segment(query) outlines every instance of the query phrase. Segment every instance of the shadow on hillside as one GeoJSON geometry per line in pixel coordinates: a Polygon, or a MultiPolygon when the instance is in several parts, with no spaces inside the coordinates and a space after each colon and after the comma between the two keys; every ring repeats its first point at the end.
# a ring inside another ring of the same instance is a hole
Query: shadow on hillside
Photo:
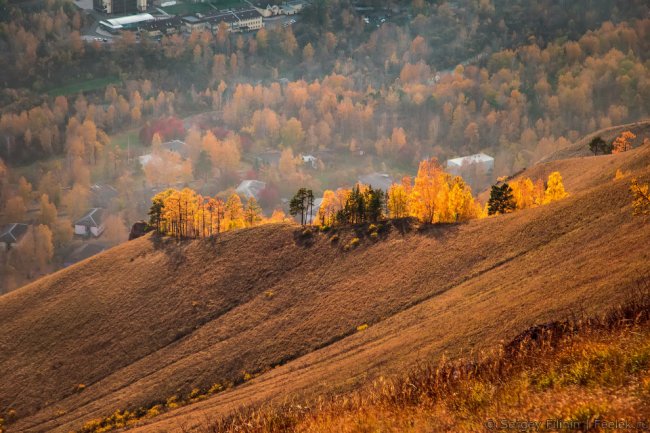
{"type": "Polygon", "coordinates": [[[430,237],[440,240],[457,233],[460,227],[460,223],[429,224],[423,224],[411,217],[396,219],[384,220],[374,223],[368,222],[356,224],[332,226],[322,230],[318,227],[307,226],[293,231],[293,239],[296,246],[307,248],[312,247],[320,239],[325,239],[332,244],[338,245],[339,239],[351,239],[368,240],[376,242],[388,239],[393,232],[396,236],[405,236],[409,234],[430,237]]]}
{"type": "Polygon", "coordinates": [[[166,236],[162,236],[155,233],[152,233],[147,240],[152,243],[154,250],[161,251],[165,253],[169,260],[169,264],[175,269],[179,268],[183,264],[185,263],[187,259],[184,252],[184,245],[190,240],[179,240],[175,238],[166,236]]]}
{"type": "Polygon", "coordinates": [[[404,218],[389,220],[384,222],[385,226],[384,231],[386,235],[393,230],[403,236],[411,233],[423,236],[436,238],[437,240],[441,240],[453,234],[457,233],[462,223],[448,223],[426,224],[421,223],[415,219],[410,217],[408,218],[404,218]]]}
{"type": "Polygon", "coordinates": [[[308,248],[315,244],[318,233],[318,228],[314,227],[304,227],[300,229],[293,232],[293,238],[296,245],[302,247],[308,248]]]}
{"type": "Polygon", "coordinates": [[[416,233],[419,235],[434,238],[437,240],[443,240],[451,235],[455,235],[459,230],[462,224],[463,223],[438,223],[436,224],[423,224],[416,228],[416,233]]]}

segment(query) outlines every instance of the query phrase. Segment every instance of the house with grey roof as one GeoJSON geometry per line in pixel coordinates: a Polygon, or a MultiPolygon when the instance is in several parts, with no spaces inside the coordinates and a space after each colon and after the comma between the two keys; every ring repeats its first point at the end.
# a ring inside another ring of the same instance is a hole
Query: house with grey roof
{"type": "Polygon", "coordinates": [[[235,190],[236,193],[244,198],[248,198],[253,197],[257,200],[259,200],[259,196],[262,190],[266,187],[266,183],[258,180],[250,180],[243,180],[235,190]]]}
{"type": "Polygon", "coordinates": [[[81,218],[74,222],[74,231],[75,235],[90,237],[90,236],[99,237],[105,229],[104,220],[104,209],[100,208],[92,208],[81,218]]]}
{"type": "Polygon", "coordinates": [[[475,154],[451,159],[447,160],[447,172],[453,175],[462,177],[472,188],[475,193],[482,190],[493,182],[494,158],[484,153],[475,154]]]}
{"type": "Polygon", "coordinates": [[[480,167],[487,172],[491,172],[494,168],[494,158],[484,153],[480,153],[456,158],[447,160],[447,169],[449,173],[461,176],[463,169],[472,166],[480,167]]]}
{"type": "Polygon", "coordinates": [[[90,186],[91,205],[97,207],[108,207],[114,199],[118,197],[119,194],[116,188],[110,185],[104,184],[94,184],[90,186]]]}
{"type": "Polygon", "coordinates": [[[362,184],[372,186],[373,189],[380,189],[387,192],[393,183],[393,179],[389,174],[383,173],[372,173],[363,175],[358,177],[358,182],[362,184]]]}
{"type": "Polygon", "coordinates": [[[27,224],[19,223],[12,223],[10,224],[4,225],[0,231],[0,248],[6,250],[16,247],[22,240],[24,236],[27,232],[29,227],[27,224]]]}
{"type": "MultiPolygon", "coordinates": [[[[163,151],[173,152],[178,154],[182,158],[180,159],[186,160],[189,156],[189,150],[185,142],[177,139],[161,143],[160,148],[163,151]]],[[[162,158],[158,155],[153,153],[148,153],[137,157],[142,167],[144,167],[151,162],[155,160],[159,160],[162,158]]]]}

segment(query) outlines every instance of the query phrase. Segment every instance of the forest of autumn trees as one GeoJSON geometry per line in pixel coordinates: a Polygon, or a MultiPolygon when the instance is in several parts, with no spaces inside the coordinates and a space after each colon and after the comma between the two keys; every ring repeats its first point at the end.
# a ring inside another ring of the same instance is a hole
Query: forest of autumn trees
{"type": "MultiPolygon", "coordinates": [[[[363,169],[387,171],[400,177],[417,169],[429,175],[405,180],[384,193],[390,217],[413,216],[429,222],[464,221],[482,213],[464,181],[443,174],[434,166],[421,167],[421,161],[484,152],[495,157],[495,177],[512,173],[598,129],[645,118],[650,112],[650,71],[648,65],[650,23],[647,1],[599,0],[561,4],[550,0],[460,0],[452,2],[369,2],[393,8],[393,18],[379,27],[365,25],[352,0],[314,2],[293,26],[270,28],[251,35],[230,35],[226,30],[169,36],[157,41],[127,33],[112,44],[85,41],[80,35],[90,23],[69,0],[49,0],[31,10],[4,4],[0,11],[0,218],[4,222],[27,221],[49,227],[55,252],[69,243],[69,225],[91,205],[91,187],[96,181],[113,185],[120,194],[109,203],[112,232],[121,240],[121,229],[141,217],[152,189],[190,185],[207,196],[228,191],[244,177],[267,182],[259,203],[271,210],[300,186],[323,192],[324,220],[366,218],[356,211],[345,212],[345,204],[368,199],[369,189],[327,190],[335,180],[352,185],[360,169],[319,164],[306,171],[300,156],[321,151],[341,156],[364,155],[363,169]],[[125,143],[118,144],[115,135],[139,128],[138,155],[125,143]],[[251,164],[257,154],[271,150],[282,152],[277,166],[251,164]],[[184,139],[189,150],[187,158],[159,146],[172,139],[184,139]],[[186,129],[183,117],[208,112],[212,122],[186,129]],[[98,79],[106,84],[89,91],[66,91],[66,86],[98,79]],[[151,163],[141,168],[136,157],[150,152],[151,163]]],[[[511,182],[512,196],[526,207],[539,202],[540,186],[511,182]]],[[[637,144],[633,136],[622,137],[612,145],[612,152],[624,151],[637,144]]],[[[174,226],[178,232],[194,226],[185,222],[174,226]]],[[[242,220],[257,223],[252,209],[242,220]]],[[[595,154],[609,146],[595,143],[595,154]]]]}
{"type": "MultiPolygon", "coordinates": [[[[590,131],[642,117],[648,113],[649,83],[647,63],[649,19],[643,19],[615,24],[610,22],[573,40],[556,42],[536,40],[521,47],[501,50],[453,70],[442,70],[430,54],[438,49],[427,23],[435,17],[462,14],[441,6],[418,15],[409,31],[392,23],[375,30],[359,48],[359,56],[336,62],[316,78],[303,77],[289,82],[286,88],[277,83],[246,84],[245,71],[265,61],[260,48],[277,37],[279,46],[288,46],[281,39],[295,40],[286,30],[260,32],[253,38],[205,33],[165,38],[160,46],[152,45],[149,50],[161,49],[163,58],[182,60],[191,55],[189,64],[210,72],[209,80],[187,80],[194,85],[188,92],[163,80],[156,81],[156,91],[148,78],[131,82],[109,87],[103,101],[79,102],[69,110],[82,120],[91,119],[99,128],[109,132],[120,126],[134,124],[172,112],[201,109],[223,110],[223,122],[233,133],[251,133],[257,148],[288,146],[296,153],[318,148],[360,150],[373,153],[386,160],[417,166],[418,161],[430,155],[443,159],[482,150],[497,157],[497,175],[515,171],[590,131]],[[367,73],[380,68],[381,75],[367,73]]],[[[0,132],[16,144],[9,149],[34,149],[24,153],[31,155],[63,150],[65,116],[61,116],[63,100],[36,105],[36,112],[10,110],[0,132]]],[[[485,3],[476,14],[500,14],[490,2],[485,3]]],[[[334,51],[322,45],[322,58],[334,57],[334,51]]],[[[73,29],[74,15],[64,15],[68,24],[73,29]]],[[[355,27],[342,18],[341,25],[351,30],[355,27]]],[[[333,48],[344,43],[333,36],[333,48]]],[[[34,18],[31,26],[47,25],[34,18]]],[[[116,47],[118,52],[128,52],[129,47],[116,47]]],[[[482,24],[475,32],[489,32],[482,24]]],[[[342,2],[333,7],[348,10],[342,2]]],[[[2,155],[6,159],[19,156],[2,155]]]]}
{"type": "MultiPolygon", "coordinates": [[[[286,85],[233,83],[228,75],[217,77],[202,90],[191,89],[189,93],[162,90],[163,82],[156,83],[157,91],[150,80],[129,81],[120,86],[108,86],[103,98],[68,98],[60,96],[23,111],[3,110],[0,120],[0,133],[7,145],[0,150],[4,159],[11,162],[70,151],[80,155],[78,140],[71,140],[68,119],[73,115],[81,125],[92,121],[98,132],[95,149],[84,149],[87,162],[104,163],[107,167],[125,157],[119,149],[108,149],[102,132],[110,133],[126,125],[137,125],[190,107],[223,110],[223,124],[234,133],[252,137],[254,143],[245,151],[257,151],[270,147],[292,148],[294,154],[320,149],[363,151],[392,162],[414,166],[424,157],[435,156],[439,159],[482,151],[497,156],[497,175],[508,174],[567,144],[586,132],[639,118],[647,113],[650,88],[646,60],[649,19],[614,25],[606,22],[599,30],[587,33],[575,42],[551,43],[543,47],[535,43],[512,50],[498,51],[477,64],[440,72],[424,60],[431,44],[423,36],[416,36],[404,47],[388,41],[403,41],[399,27],[384,26],[373,34],[386,36],[362,48],[373,58],[404,49],[407,55],[396,59],[397,77],[380,83],[370,81],[352,64],[315,80],[295,80],[286,85]]],[[[211,46],[213,36],[203,33],[178,42],[181,48],[211,46]]],[[[209,68],[220,70],[216,56],[204,59],[209,68]]]]}

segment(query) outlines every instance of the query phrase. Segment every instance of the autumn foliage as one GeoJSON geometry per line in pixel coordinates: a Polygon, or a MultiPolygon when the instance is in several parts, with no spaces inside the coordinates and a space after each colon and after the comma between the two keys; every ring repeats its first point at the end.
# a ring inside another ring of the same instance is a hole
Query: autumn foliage
{"type": "Polygon", "coordinates": [[[274,212],[271,218],[264,218],[261,208],[253,197],[248,198],[244,204],[238,194],[231,194],[225,201],[218,197],[205,197],[188,188],[182,190],[168,189],[153,196],[149,214],[150,219],[149,223],[158,233],[173,236],[179,238],[200,238],[211,237],[225,231],[249,227],[262,223],[285,221],[285,215],[281,212],[274,212]]]}
{"type": "Polygon", "coordinates": [[[632,149],[632,142],[636,137],[636,135],[630,131],[623,131],[620,136],[615,139],[612,145],[612,153],[615,154],[625,152],[632,149]]]}
{"type": "Polygon", "coordinates": [[[154,134],[159,134],[164,141],[175,139],[182,139],[185,135],[185,129],[182,120],[176,117],[166,117],[149,122],[142,127],[139,134],[139,137],[142,143],[151,144],[154,134]]]}
{"type": "Polygon", "coordinates": [[[643,184],[639,183],[638,179],[634,178],[631,182],[630,189],[633,199],[632,205],[634,215],[650,215],[650,187],[647,183],[643,184]]]}
{"type": "Polygon", "coordinates": [[[445,172],[435,159],[421,161],[417,176],[413,181],[408,177],[404,177],[401,182],[393,184],[387,192],[373,189],[371,185],[358,184],[352,189],[325,190],[318,218],[321,224],[329,225],[336,222],[353,223],[376,220],[384,217],[395,218],[414,217],[424,223],[445,223],[460,222],[481,217],[483,213],[482,208],[472,195],[471,190],[461,177],[455,177],[445,172]]]}
{"type": "Polygon", "coordinates": [[[568,196],[563,184],[562,177],[560,173],[556,171],[550,174],[545,185],[541,178],[534,182],[529,177],[522,177],[507,183],[493,186],[488,204],[488,213],[492,215],[512,212],[518,209],[525,209],[534,207],[560,200],[568,196]]]}
{"type": "Polygon", "coordinates": [[[380,191],[381,197],[373,198],[374,191],[371,186],[360,184],[351,189],[340,188],[335,191],[327,190],[323,193],[322,203],[319,209],[317,221],[322,225],[331,225],[337,223],[353,223],[374,220],[368,217],[353,218],[356,211],[350,209],[367,209],[360,215],[368,215],[369,204],[374,200],[380,212],[373,218],[398,218],[413,217],[424,223],[456,223],[484,217],[489,215],[509,212],[538,206],[565,198],[569,194],[565,191],[560,172],[550,173],[546,186],[540,178],[534,183],[530,178],[524,177],[493,187],[490,201],[485,208],[473,196],[470,188],[461,177],[451,175],[445,172],[435,159],[430,159],[421,162],[416,176],[413,180],[407,176],[399,183],[393,183],[387,192],[380,191]]]}

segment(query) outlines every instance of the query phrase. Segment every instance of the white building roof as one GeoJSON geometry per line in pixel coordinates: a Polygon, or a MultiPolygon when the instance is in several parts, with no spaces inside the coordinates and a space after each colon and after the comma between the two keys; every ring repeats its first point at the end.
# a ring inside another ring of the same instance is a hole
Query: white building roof
{"type": "Polygon", "coordinates": [[[456,167],[460,167],[464,165],[479,163],[487,163],[494,162],[494,158],[490,156],[483,153],[476,154],[447,160],[447,168],[452,166],[456,167]]]}
{"type": "Polygon", "coordinates": [[[143,167],[150,163],[153,159],[155,157],[151,154],[144,154],[146,155],[139,156],[138,159],[140,163],[143,167]]]}
{"type": "Polygon", "coordinates": [[[243,196],[248,198],[253,197],[257,199],[261,191],[266,187],[266,183],[258,180],[252,180],[243,180],[236,189],[236,193],[243,196]]]}
{"type": "Polygon", "coordinates": [[[146,21],[152,21],[156,19],[151,14],[147,13],[140,14],[122,17],[109,19],[106,20],[111,26],[116,27],[121,27],[121,26],[133,24],[146,21]]]}

